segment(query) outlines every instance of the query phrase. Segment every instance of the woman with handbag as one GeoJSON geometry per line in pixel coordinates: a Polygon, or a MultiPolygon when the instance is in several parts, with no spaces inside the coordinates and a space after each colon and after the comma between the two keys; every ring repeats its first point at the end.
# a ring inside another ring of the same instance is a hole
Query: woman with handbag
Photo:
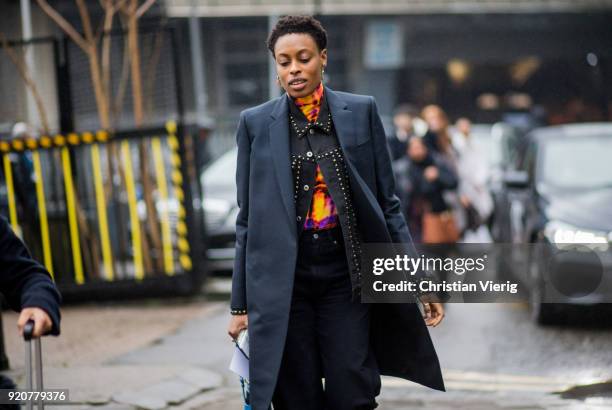
{"type": "Polygon", "coordinates": [[[415,241],[427,244],[451,244],[457,242],[459,235],[453,216],[444,198],[445,191],[456,189],[458,184],[457,176],[435,152],[431,152],[422,137],[412,137],[409,141],[406,157],[395,163],[395,171],[399,190],[404,206],[404,212],[415,241]]]}
{"type": "MultiPolygon", "coordinates": [[[[449,118],[445,111],[438,105],[433,104],[425,106],[422,110],[422,117],[428,126],[428,130],[424,137],[426,145],[432,154],[444,163],[449,170],[460,177],[459,168],[459,154],[454,145],[449,128],[449,118]]],[[[449,212],[453,215],[454,224],[457,228],[458,232],[462,232],[466,225],[467,220],[465,210],[461,202],[458,190],[444,190],[444,198],[446,203],[450,209],[449,212]]]]}
{"type": "Polygon", "coordinates": [[[235,339],[242,329],[249,328],[249,350],[250,402],[253,410],[266,410],[272,401],[275,410],[374,409],[380,389],[380,374],[399,376],[439,390],[444,390],[438,359],[426,327],[438,325],[444,314],[442,305],[422,296],[426,314],[422,316],[415,303],[370,305],[361,303],[361,247],[364,242],[412,243],[394,188],[394,181],[383,128],[373,98],[334,91],[321,82],[327,62],[327,35],[320,22],[309,16],[288,16],[280,19],[268,37],[268,47],[276,64],[278,84],[287,92],[280,97],[242,112],[237,133],[238,155],[236,176],[239,210],[236,225],[236,256],[232,282],[230,336],[235,339]]]}

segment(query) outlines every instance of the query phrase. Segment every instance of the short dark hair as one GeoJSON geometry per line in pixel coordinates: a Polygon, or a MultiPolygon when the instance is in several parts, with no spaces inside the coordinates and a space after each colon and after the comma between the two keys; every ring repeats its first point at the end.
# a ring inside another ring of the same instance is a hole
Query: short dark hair
{"type": "Polygon", "coordinates": [[[419,113],[417,108],[413,104],[407,103],[403,103],[396,107],[393,112],[393,116],[404,115],[406,115],[414,118],[418,117],[419,113]]]}
{"type": "Polygon", "coordinates": [[[314,40],[320,52],[327,47],[327,34],[321,23],[313,17],[308,15],[291,15],[280,18],[270,33],[267,42],[267,46],[274,57],[274,48],[277,41],[283,35],[296,33],[299,34],[309,34],[314,40]]]}

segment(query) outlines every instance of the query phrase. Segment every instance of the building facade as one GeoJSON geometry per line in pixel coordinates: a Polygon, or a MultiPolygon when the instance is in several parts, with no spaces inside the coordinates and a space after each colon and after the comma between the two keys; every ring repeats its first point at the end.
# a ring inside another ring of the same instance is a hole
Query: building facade
{"type": "MultiPolygon", "coordinates": [[[[267,100],[281,92],[274,83],[273,63],[265,44],[267,34],[279,15],[307,13],[316,15],[326,27],[329,37],[329,61],[325,80],[331,88],[376,96],[381,112],[387,119],[396,105],[407,102],[421,106],[432,103],[441,104],[453,118],[466,115],[478,122],[500,121],[507,113],[536,111],[550,122],[607,120],[612,93],[612,47],[612,1],[570,0],[463,1],[457,0],[365,1],[207,1],[167,0],[165,13],[187,32],[187,18],[197,18],[201,32],[207,109],[216,122],[219,133],[231,133],[240,110],[267,100]]],[[[190,116],[198,116],[188,101],[187,111],[190,116]]],[[[194,73],[185,72],[184,78],[190,78],[194,73]]]]}

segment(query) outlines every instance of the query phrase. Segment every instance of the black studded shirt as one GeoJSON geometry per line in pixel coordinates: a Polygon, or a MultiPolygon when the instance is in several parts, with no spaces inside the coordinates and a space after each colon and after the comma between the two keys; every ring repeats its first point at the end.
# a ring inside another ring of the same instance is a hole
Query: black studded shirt
{"type": "Polygon", "coordinates": [[[331,197],[334,209],[329,215],[331,220],[324,227],[328,229],[340,224],[344,241],[354,297],[359,296],[361,268],[360,264],[361,244],[360,235],[357,228],[357,220],[350,187],[348,173],[345,163],[344,156],[333,125],[332,118],[324,95],[321,104],[321,108],[316,121],[310,123],[289,96],[289,123],[290,131],[291,163],[294,185],[294,199],[296,206],[296,221],[299,235],[306,229],[313,229],[318,228],[308,223],[307,217],[317,210],[311,209],[315,188],[324,178],[324,184],[331,197]]]}

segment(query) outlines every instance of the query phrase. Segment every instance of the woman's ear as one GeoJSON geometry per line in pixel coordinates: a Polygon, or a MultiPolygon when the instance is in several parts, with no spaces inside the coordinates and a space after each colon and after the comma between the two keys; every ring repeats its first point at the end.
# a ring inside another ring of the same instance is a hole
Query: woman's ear
{"type": "Polygon", "coordinates": [[[320,58],[322,62],[323,67],[325,68],[327,65],[327,49],[323,49],[320,53],[320,58]]]}

